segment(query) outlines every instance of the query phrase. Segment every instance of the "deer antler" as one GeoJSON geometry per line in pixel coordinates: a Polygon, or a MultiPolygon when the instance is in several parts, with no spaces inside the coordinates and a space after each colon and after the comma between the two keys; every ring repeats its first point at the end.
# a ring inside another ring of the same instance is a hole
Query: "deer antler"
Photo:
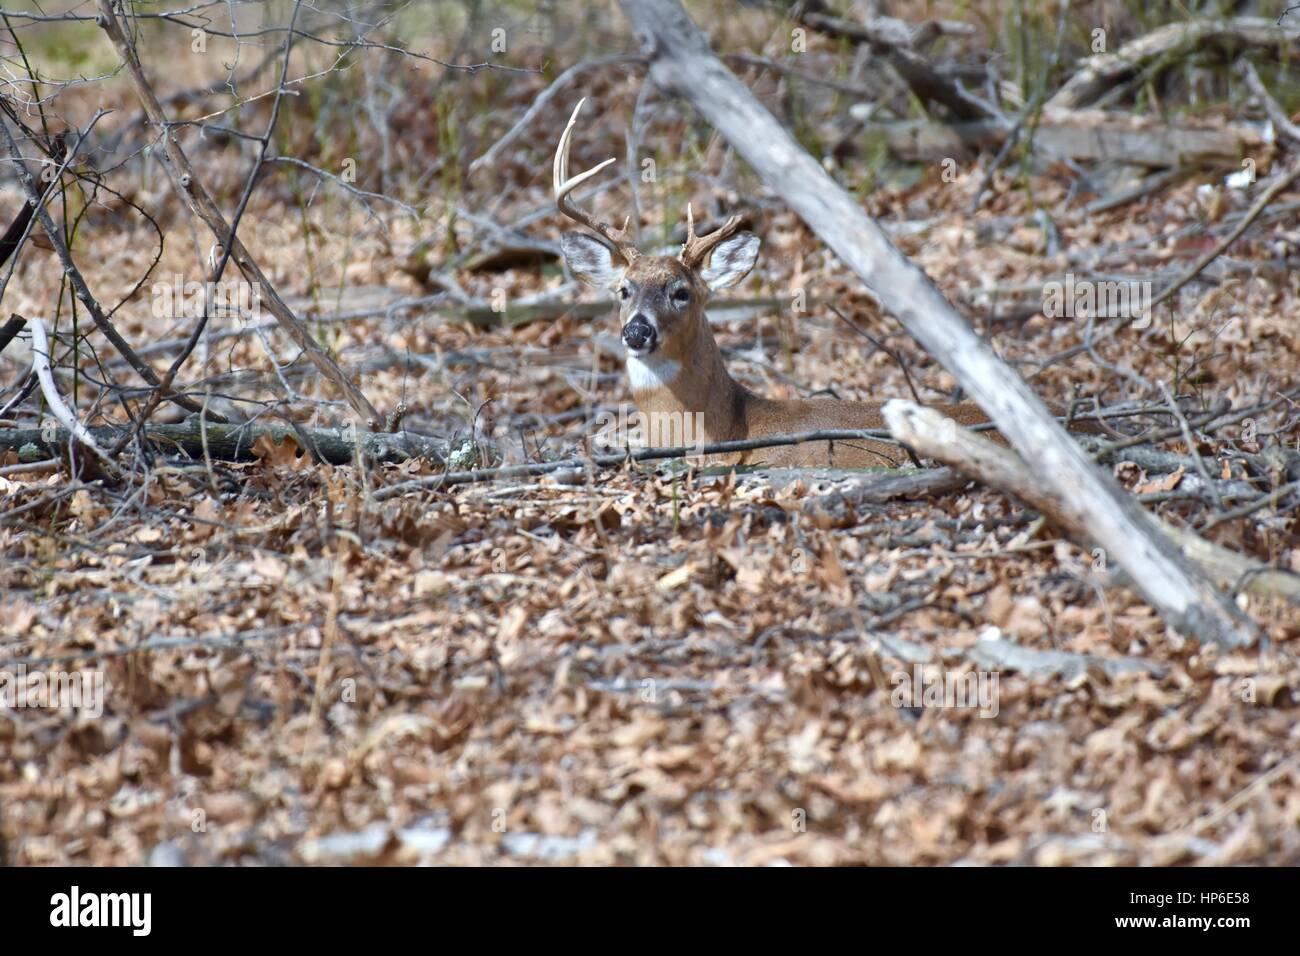
{"type": "Polygon", "coordinates": [[[702,266],[712,251],[718,244],[734,235],[740,228],[743,222],[743,216],[732,216],[720,227],[704,236],[697,236],[694,231],[693,208],[689,202],[687,209],[688,228],[687,239],[678,258],[689,268],[696,269],[702,266]]]}
{"type": "Polygon", "coordinates": [[[640,255],[626,229],[626,221],[623,229],[616,228],[578,207],[569,199],[569,195],[574,189],[594,176],[616,160],[612,157],[592,168],[571,178],[568,174],[568,163],[572,132],[576,123],[578,114],[585,102],[585,96],[577,104],[563,132],[556,150],[553,165],[553,187],[557,209],[567,217],[597,233],[629,263],[640,255]]]}

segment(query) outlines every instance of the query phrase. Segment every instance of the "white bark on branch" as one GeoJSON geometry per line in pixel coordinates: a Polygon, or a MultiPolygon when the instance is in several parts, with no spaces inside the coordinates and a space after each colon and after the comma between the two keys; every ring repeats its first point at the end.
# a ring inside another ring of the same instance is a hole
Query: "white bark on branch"
{"type": "Polygon", "coordinates": [[[1175,630],[1190,636],[1227,645],[1250,645],[1258,638],[1258,627],[1180,555],[1168,540],[1152,531],[1138,505],[1090,461],[1061,428],[1029,387],[995,355],[922,272],[892,245],[882,230],[793,138],[716,57],[678,0],[622,0],[621,5],[651,63],[650,79],[659,87],[687,98],[764,180],[856,274],[922,345],[951,372],[1072,511],[1072,518],[1127,571],[1142,595],[1175,630]]]}
{"type": "Polygon", "coordinates": [[[90,433],[77,419],[75,414],[60,396],[52,374],[49,337],[43,321],[38,317],[31,317],[26,321],[32,337],[32,368],[39,381],[42,393],[53,416],[85,447],[105,462],[111,464],[109,456],[98,444],[90,433]]]}

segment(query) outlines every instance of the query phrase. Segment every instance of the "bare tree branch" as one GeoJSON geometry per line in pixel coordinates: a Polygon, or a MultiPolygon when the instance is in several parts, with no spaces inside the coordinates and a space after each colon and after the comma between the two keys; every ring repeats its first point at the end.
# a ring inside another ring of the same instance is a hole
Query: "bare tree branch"
{"type": "Polygon", "coordinates": [[[245,246],[231,231],[230,226],[198,178],[167,120],[115,9],[113,0],[97,0],[101,14],[98,22],[124,61],[137,94],[151,122],[162,136],[163,152],[160,157],[178,195],[182,196],[195,214],[204,221],[228,255],[234,260],[247,280],[257,285],[262,297],[272,315],[313,363],[324,377],[338,388],[359,418],[371,428],[382,427],[383,418],[360,390],[344,373],[282,300],[245,246]]]}

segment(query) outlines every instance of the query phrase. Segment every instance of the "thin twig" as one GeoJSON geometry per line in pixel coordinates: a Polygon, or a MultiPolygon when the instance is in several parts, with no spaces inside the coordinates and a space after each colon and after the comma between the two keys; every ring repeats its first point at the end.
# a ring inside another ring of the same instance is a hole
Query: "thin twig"
{"type": "Polygon", "coordinates": [[[23,474],[42,474],[56,472],[61,464],[57,459],[48,459],[39,461],[0,467],[0,477],[8,477],[23,474]]]}
{"type": "MultiPolygon", "coordinates": [[[[1205,268],[1231,246],[1251,225],[1271,202],[1300,176],[1300,157],[1298,157],[1287,170],[1280,174],[1243,217],[1237,225],[1216,247],[1205,254],[1180,277],[1154,297],[1147,310],[1148,314],[1161,304],[1166,301],[1199,275],[1205,268]]],[[[1122,320],[1124,325],[1134,320],[1130,318],[1122,320]]]]}
{"type": "Polygon", "coordinates": [[[1203,533],[1219,525],[1254,513],[1272,504],[1280,504],[1289,496],[1300,491],[1300,480],[1276,489],[1249,503],[1213,516],[1200,527],[1199,531],[1203,533]]]}
{"type": "Polygon", "coordinates": [[[896,443],[885,431],[866,429],[822,429],[799,433],[729,441],[693,446],[656,447],[639,450],[594,455],[589,458],[576,458],[446,473],[399,483],[379,490],[374,497],[380,501],[413,491],[453,485],[545,474],[557,471],[580,471],[592,468],[607,469],[644,461],[710,456],[821,441],[864,441],[896,443]]]}
{"type": "Polygon", "coordinates": [[[1168,386],[1163,380],[1158,385],[1177,420],[1184,439],[1188,446],[1188,450],[1197,471],[1212,497],[1217,508],[1222,510],[1224,506],[1222,497],[1201,456],[1191,427],[1168,386]]]}
{"type": "Polygon", "coordinates": [[[575,64],[564,71],[544,90],[534,100],[527,110],[505,134],[468,166],[467,175],[472,175],[483,167],[494,165],[502,153],[519,139],[545,107],[577,77],[588,71],[612,65],[645,66],[646,60],[642,55],[618,54],[593,59],[575,64]]]}
{"type": "Polygon", "coordinates": [[[868,340],[874,346],[892,359],[899,367],[905,379],[906,384],[914,400],[919,404],[924,404],[918,393],[910,374],[908,366],[899,353],[891,349],[855,323],[834,306],[828,303],[827,307],[838,317],[853,330],[868,340]]]}
{"type": "Polygon", "coordinates": [[[110,452],[115,458],[139,432],[157,407],[163,395],[170,390],[177,374],[194,350],[208,325],[212,310],[212,291],[216,283],[220,282],[231,257],[239,226],[268,153],[271,139],[280,112],[292,49],[293,30],[303,0],[295,0],[289,26],[289,33],[284,46],[284,56],[279,81],[267,125],[261,137],[258,156],[245,182],[240,200],[227,232],[229,239],[224,245],[221,258],[210,273],[204,286],[204,304],[202,313],[182,351],[171,364],[146,404],[136,417],[135,427],[122,436],[110,452]]]}

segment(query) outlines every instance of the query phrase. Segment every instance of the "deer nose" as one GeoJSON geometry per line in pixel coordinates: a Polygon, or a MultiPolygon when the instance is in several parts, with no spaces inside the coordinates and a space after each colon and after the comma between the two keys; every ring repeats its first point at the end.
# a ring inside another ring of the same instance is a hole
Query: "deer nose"
{"type": "Polygon", "coordinates": [[[656,337],[656,331],[644,314],[637,314],[623,327],[622,334],[623,339],[628,348],[638,352],[647,352],[654,349],[656,337]]]}

